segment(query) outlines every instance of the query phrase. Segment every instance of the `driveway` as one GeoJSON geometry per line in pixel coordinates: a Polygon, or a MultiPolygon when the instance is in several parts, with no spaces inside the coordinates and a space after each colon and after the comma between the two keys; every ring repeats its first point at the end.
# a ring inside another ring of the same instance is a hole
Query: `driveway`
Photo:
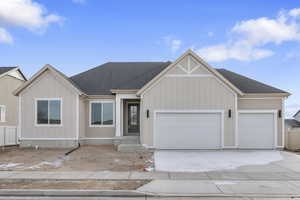
{"type": "Polygon", "coordinates": [[[173,172],[244,172],[255,172],[278,173],[282,172],[289,173],[300,172],[300,156],[294,153],[289,152],[272,150],[266,151],[262,150],[258,151],[248,151],[244,150],[238,151],[177,151],[169,151],[166,150],[162,151],[158,151],[154,153],[155,167],[156,171],[173,172]]]}

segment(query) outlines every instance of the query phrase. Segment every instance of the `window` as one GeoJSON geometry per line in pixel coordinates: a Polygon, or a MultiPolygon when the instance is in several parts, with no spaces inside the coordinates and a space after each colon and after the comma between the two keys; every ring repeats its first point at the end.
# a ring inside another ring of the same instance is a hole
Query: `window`
{"type": "Polygon", "coordinates": [[[94,102],[90,102],[90,125],[93,126],[113,126],[114,122],[114,106],[113,102],[109,102],[93,101],[94,102]]]}
{"type": "Polygon", "coordinates": [[[4,105],[0,105],[0,122],[5,122],[6,108],[4,105]]]}
{"type": "Polygon", "coordinates": [[[36,101],[36,124],[39,125],[61,125],[61,100],[59,99],[40,99],[36,101]]]}

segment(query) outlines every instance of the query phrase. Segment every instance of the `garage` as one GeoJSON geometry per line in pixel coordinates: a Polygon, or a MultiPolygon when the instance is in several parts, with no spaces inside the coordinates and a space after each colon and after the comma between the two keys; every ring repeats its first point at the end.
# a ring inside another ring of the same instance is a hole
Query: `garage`
{"type": "Polygon", "coordinates": [[[271,149],[275,148],[277,131],[276,116],[277,118],[276,111],[271,111],[265,110],[267,111],[239,111],[238,126],[239,133],[238,138],[238,144],[239,148],[250,149],[271,149]]]}
{"type": "Polygon", "coordinates": [[[218,149],[222,148],[223,120],[223,111],[196,111],[192,112],[178,111],[162,111],[155,113],[154,128],[154,147],[161,149],[218,149]]]}

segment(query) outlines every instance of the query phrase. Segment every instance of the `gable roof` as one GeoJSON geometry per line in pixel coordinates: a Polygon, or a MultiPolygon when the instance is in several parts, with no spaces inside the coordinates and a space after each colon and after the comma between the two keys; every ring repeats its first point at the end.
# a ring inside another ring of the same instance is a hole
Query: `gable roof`
{"type": "Polygon", "coordinates": [[[82,90],[89,95],[107,95],[111,94],[111,90],[115,89],[126,90],[137,90],[141,88],[152,79],[159,73],[168,66],[172,62],[109,62],[89,70],[73,76],[69,78],[82,90]]]}
{"type": "Polygon", "coordinates": [[[221,74],[228,80],[242,91],[242,92],[247,93],[253,93],[257,94],[262,93],[288,93],[284,91],[265,84],[236,73],[233,72],[225,69],[215,69],[221,74]]]}
{"type": "Polygon", "coordinates": [[[12,70],[13,69],[18,68],[16,67],[0,67],[0,75],[12,70]]]}
{"type": "Polygon", "coordinates": [[[16,67],[17,66],[13,67],[0,67],[0,77],[7,75],[9,75],[14,76],[9,73],[16,71],[19,72],[19,73],[22,77],[25,82],[27,80],[25,76],[19,68],[20,67],[16,67]]]}
{"type": "Polygon", "coordinates": [[[27,81],[14,91],[14,95],[19,95],[20,93],[21,92],[34,82],[35,80],[45,72],[49,70],[50,71],[56,75],[72,87],[77,93],[81,95],[85,93],[81,91],[79,87],[77,87],[75,83],[62,73],[50,65],[48,64],[47,64],[35,74],[27,81]]]}

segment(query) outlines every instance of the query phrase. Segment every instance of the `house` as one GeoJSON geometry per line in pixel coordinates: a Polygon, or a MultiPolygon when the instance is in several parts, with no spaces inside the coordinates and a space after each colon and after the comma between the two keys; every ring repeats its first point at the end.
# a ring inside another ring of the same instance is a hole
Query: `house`
{"type": "Polygon", "coordinates": [[[16,90],[14,94],[20,97],[20,121],[19,125],[21,146],[32,146],[37,145],[49,147],[67,147],[76,146],[78,142],[85,144],[92,144],[137,142],[148,148],[167,149],[266,149],[283,148],[284,142],[284,101],[290,94],[286,92],[224,69],[215,69],[191,50],[189,50],[173,62],[110,62],[71,77],[67,77],[50,65],[46,65],[29,80],[16,90]]]}
{"type": "Polygon", "coordinates": [[[290,150],[299,150],[300,148],[300,110],[294,114],[293,119],[286,119],[285,122],[285,148],[289,149],[290,150]]]}
{"type": "Polygon", "coordinates": [[[25,82],[26,78],[18,67],[0,67],[0,146],[15,145],[18,143],[17,137],[18,115],[19,102],[17,97],[12,93],[25,82]]]}
{"type": "Polygon", "coordinates": [[[18,124],[18,106],[19,104],[18,99],[19,98],[12,94],[16,89],[22,85],[26,80],[26,78],[18,67],[0,67],[0,126],[17,126],[18,124]]]}

